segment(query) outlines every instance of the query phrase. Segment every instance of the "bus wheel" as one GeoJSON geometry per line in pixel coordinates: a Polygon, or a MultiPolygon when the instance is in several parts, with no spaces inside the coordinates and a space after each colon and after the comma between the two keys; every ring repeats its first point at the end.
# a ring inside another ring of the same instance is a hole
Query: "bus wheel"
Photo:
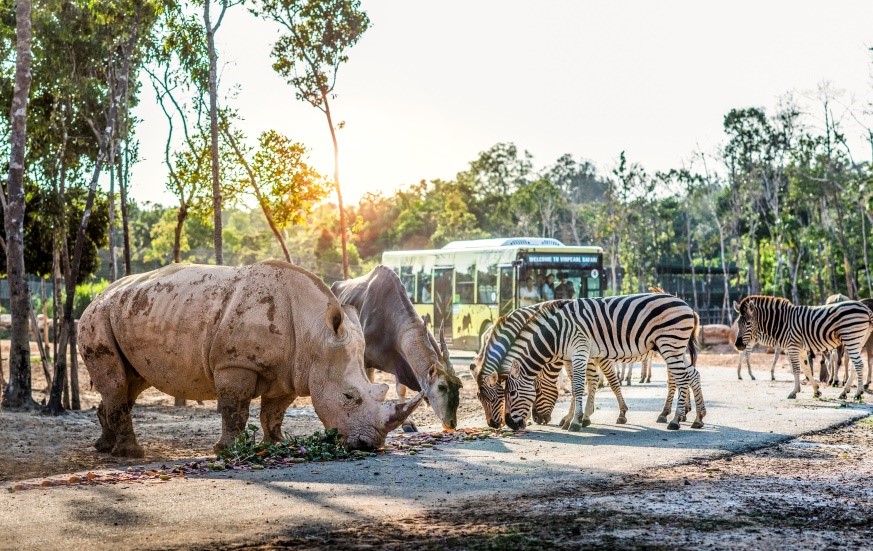
{"type": "Polygon", "coordinates": [[[484,336],[487,331],[494,325],[490,320],[482,323],[479,334],[479,338],[477,350],[481,350],[484,344],[484,336]]]}

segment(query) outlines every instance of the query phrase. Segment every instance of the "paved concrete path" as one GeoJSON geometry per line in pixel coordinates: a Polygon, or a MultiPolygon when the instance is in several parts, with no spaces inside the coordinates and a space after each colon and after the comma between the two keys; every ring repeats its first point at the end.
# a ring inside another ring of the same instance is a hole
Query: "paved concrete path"
{"type": "MultiPolygon", "coordinates": [[[[803,387],[800,400],[786,400],[791,384],[783,373],[781,381],[737,381],[733,369],[701,369],[708,412],[705,429],[691,430],[686,423],[679,432],[666,431],[665,425],[654,423],[666,394],[664,367],[656,365],[651,384],[623,388],[630,409],[627,425],[613,425],[618,412],[610,389],[599,391],[593,425],[580,433],[567,433],[553,426],[533,427],[524,437],[495,439],[443,446],[412,456],[383,456],[360,461],[297,465],[286,469],[212,474],[153,484],[126,483],[88,487],[53,488],[0,494],[0,548],[80,549],[177,547],[192,544],[255,542],[274,535],[317,524],[340,526],[365,520],[403,518],[434,505],[458,503],[467,498],[492,496],[499,500],[515,492],[541,490],[594,479],[609,473],[626,473],[760,446],[808,432],[824,429],[871,413],[870,406],[846,405],[833,400],[840,390],[825,388],[826,401],[811,400],[811,389],[803,387]]],[[[567,402],[558,403],[554,420],[566,413],[567,402]]],[[[481,419],[464,423],[469,426],[481,426],[481,419]]]]}

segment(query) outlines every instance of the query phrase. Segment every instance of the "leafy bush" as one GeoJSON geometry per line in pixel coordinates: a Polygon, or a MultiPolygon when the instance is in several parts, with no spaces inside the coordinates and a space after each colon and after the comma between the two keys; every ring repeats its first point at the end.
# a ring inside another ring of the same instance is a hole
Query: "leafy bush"
{"type": "Polygon", "coordinates": [[[73,315],[74,319],[78,319],[90,303],[104,290],[111,284],[106,279],[101,279],[96,281],[87,283],[83,283],[77,286],[75,290],[74,298],[73,315]]]}

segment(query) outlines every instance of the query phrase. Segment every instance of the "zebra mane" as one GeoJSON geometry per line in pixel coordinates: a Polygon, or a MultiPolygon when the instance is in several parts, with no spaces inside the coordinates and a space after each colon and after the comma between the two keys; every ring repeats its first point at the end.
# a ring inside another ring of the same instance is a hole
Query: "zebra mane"
{"type": "Polygon", "coordinates": [[[572,300],[564,299],[550,301],[516,309],[512,312],[497,319],[492,327],[490,335],[480,352],[483,356],[483,367],[478,376],[480,381],[495,371],[499,371],[502,364],[521,330],[536,317],[548,314],[560,308],[572,300]]]}
{"type": "Polygon", "coordinates": [[[750,300],[754,300],[757,302],[761,302],[764,304],[776,304],[793,305],[789,299],[782,297],[763,295],[750,295],[740,300],[739,305],[741,306],[745,304],[750,300]]]}

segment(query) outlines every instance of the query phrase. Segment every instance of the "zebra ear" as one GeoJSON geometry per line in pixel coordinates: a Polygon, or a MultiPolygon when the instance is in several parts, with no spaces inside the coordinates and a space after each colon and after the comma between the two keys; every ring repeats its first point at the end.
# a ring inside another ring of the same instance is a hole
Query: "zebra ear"
{"type": "Polygon", "coordinates": [[[494,370],[485,380],[485,384],[489,386],[494,386],[498,385],[499,381],[499,374],[495,371],[494,370]]]}
{"type": "Polygon", "coordinates": [[[514,361],[509,373],[509,376],[513,378],[518,378],[520,375],[520,365],[518,361],[514,361]]]}
{"type": "Polygon", "coordinates": [[[736,300],[733,303],[733,307],[736,312],[739,313],[740,311],[739,305],[736,300]]]}

